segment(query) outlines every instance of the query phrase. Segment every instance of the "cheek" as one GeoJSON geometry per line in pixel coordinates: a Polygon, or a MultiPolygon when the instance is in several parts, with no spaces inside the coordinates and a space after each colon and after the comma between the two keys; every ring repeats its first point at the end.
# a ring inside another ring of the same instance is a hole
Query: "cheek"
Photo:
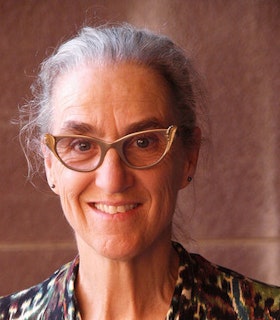
{"type": "Polygon", "coordinates": [[[172,158],[170,158],[169,165],[167,166],[163,175],[163,177],[171,192],[174,193],[174,191],[177,195],[177,193],[181,188],[182,184],[184,180],[185,170],[184,171],[185,166],[185,162],[181,153],[174,153],[172,158]]]}
{"type": "Polygon", "coordinates": [[[181,186],[181,181],[182,173],[180,168],[175,164],[168,162],[161,164],[160,170],[154,171],[150,173],[149,178],[149,183],[151,195],[152,200],[156,206],[160,206],[163,211],[167,212],[167,214],[173,213],[175,206],[178,192],[181,186]]]}
{"type": "Polygon", "coordinates": [[[86,190],[90,182],[87,174],[85,174],[73,171],[66,168],[57,170],[57,175],[58,178],[57,183],[57,192],[59,196],[62,209],[67,220],[71,227],[75,230],[77,230],[78,226],[82,224],[81,222],[84,218],[83,211],[82,200],[81,202],[83,192],[86,190]]]}
{"type": "Polygon", "coordinates": [[[91,174],[79,173],[64,167],[59,162],[58,165],[54,167],[53,173],[56,178],[57,192],[61,199],[61,201],[66,200],[71,200],[78,197],[88,185],[91,182],[90,175],[91,174]]]}

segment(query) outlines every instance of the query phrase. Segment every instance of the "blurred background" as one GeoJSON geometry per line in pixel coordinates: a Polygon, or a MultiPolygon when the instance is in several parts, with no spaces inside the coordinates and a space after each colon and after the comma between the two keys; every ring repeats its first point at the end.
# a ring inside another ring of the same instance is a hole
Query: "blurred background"
{"type": "Polygon", "coordinates": [[[259,280],[280,285],[280,161],[280,76],[280,2],[276,0],[196,0],[76,0],[0,0],[0,89],[0,155],[1,159],[0,174],[1,178],[0,189],[0,296],[25,288],[42,281],[61,265],[77,255],[72,232],[65,221],[58,200],[43,182],[38,179],[34,181],[35,186],[26,181],[27,165],[18,141],[18,128],[10,122],[18,116],[18,106],[23,104],[30,96],[30,87],[38,70],[38,65],[60,42],[75,34],[82,25],[97,25],[109,22],[127,22],[166,34],[187,50],[194,60],[196,67],[202,76],[208,94],[207,108],[211,126],[210,142],[204,147],[195,180],[191,187],[180,194],[179,207],[180,214],[184,216],[184,244],[190,251],[199,252],[210,261],[230,268],[259,280]]]}

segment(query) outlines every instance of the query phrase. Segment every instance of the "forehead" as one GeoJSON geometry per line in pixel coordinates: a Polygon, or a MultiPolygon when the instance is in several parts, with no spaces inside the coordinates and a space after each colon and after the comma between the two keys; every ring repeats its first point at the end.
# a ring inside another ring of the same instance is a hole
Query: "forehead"
{"type": "Polygon", "coordinates": [[[52,100],[54,128],[58,130],[67,123],[75,121],[85,123],[97,128],[102,129],[106,123],[112,125],[118,130],[122,127],[129,125],[133,122],[142,122],[146,119],[157,119],[160,125],[168,126],[173,117],[172,110],[172,104],[170,90],[164,78],[157,72],[149,68],[130,63],[124,63],[115,65],[103,65],[85,64],[75,68],[58,77],[54,83],[52,100]]]}

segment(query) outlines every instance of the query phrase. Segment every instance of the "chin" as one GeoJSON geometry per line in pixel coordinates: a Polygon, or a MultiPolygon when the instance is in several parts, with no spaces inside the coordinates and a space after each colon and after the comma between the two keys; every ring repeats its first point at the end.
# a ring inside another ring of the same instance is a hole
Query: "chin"
{"type": "Polygon", "coordinates": [[[101,249],[100,254],[105,257],[112,260],[124,261],[128,261],[142,254],[143,250],[144,250],[143,245],[142,243],[142,245],[135,243],[129,239],[124,240],[126,241],[114,240],[112,240],[106,241],[105,245],[101,249]]]}

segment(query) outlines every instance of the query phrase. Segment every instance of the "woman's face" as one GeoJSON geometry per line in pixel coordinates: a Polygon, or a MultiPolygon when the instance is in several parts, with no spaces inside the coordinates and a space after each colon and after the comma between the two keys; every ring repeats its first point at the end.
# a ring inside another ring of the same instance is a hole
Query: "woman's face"
{"type": "MultiPolygon", "coordinates": [[[[80,251],[93,249],[97,253],[112,259],[130,259],[141,254],[157,243],[169,242],[171,237],[171,224],[178,190],[187,185],[187,176],[194,174],[197,152],[187,155],[182,151],[180,139],[176,138],[168,154],[160,163],[151,168],[138,170],[130,168],[124,164],[114,149],[108,151],[101,166],[94,171],[85,173],[71,170],[63,166],[52,154],[45,150],[45,163],[48,180],[56,186],[54,190],[60,197],[64,213],[75,234],[80,251]]],[[[52,129],[52,135],[81,134],[91,136],[111,142],[129,133],[156,128],[165,128],[176,123],[172,110],[170,95],[164,79],[154,71],[134,64],[120,64],[107,66],[85,65],[75,69],[59,77],[55,82],[52,103],[54,110],[52,129]]]]}

